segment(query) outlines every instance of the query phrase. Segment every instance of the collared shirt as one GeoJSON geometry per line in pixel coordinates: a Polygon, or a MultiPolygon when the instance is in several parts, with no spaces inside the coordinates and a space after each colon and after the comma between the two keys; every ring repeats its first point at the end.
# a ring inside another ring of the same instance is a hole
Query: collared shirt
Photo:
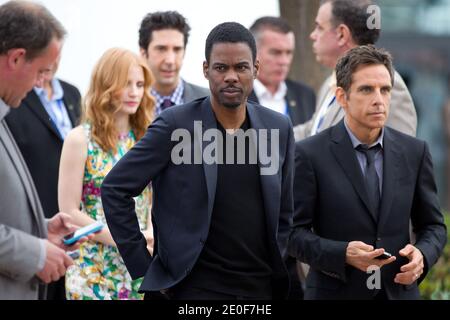
{"type": "MultiPolygon", "coordinates": [[[[375,169],[377,173],[379,180],[380,194],[382,194],[383,174],[383,163],[384,159],[383,152],[384,128],[382,128],[381,133],[378,139],[372,144],[368,146],[370,148],[380,143],[381,149],[376,154],[374,159],[375,165],[375,169]]],[[[367,160],[366,155],[362,152],[357,150],[357,147],[364,144],[356,137],[348,126],[345,119],[344,121],[345,127],[350,138],[358,160],[360,166],[363,174],[365,176],[367,169],[367,160]]]]}
{"type": "Polygon", "coordinates": [[[2,121],[6,116],[9,112],[10,111],[10,107],[0,98],[0,121],[2,121]]]}
{"type": "Polygon", "coordinates": [[[53,95],[49,100],[47,93],[44,88],[39,88],[35,87],[34,90],[57,129],[63,140],[68,133],[73,127],[65,105],[63,100],[64,94],[63,89],[59,81],[54,77],[51,82],[52,87],[53,91],[53,95]]]}
{"type": "Polygon", "coordinates": [[[162,106],[163,102],[168,99],[175,105],[180,105],[184,103],[183,95],[184,93],[184,81],[180,80],[179,84],[170,96],[163,96],[158,93],[153,87],[151,90],[151,94],[156,100],[156,116],[157,116],[163,111],[162,106]]]}
{"type": "MultiPolygon", "coordinates": [[[[39,243],[40,251],[37,268],[40,271],[44,268],[46,260],[46,243],[45,239],[39,239],[39,243]]],[[[10,108],[0,97],[0,122],[4,122],[4,125],[6,125],[6,121],[5,123],[4,120],[5,116],[9,113],[10,109],[10,108]]]]}
{"type": "Polygon", "coordinates": [[[320,132],[324,129],[321,126],[330,108],[334,103],[336,99],[335,93],[336,89],[336,76],[335,72],[331,75],[331,80],[327,89],[326,94],[324,98],[320,107],[318,116],[315,119],[311,131],[311,136],[312,136],[320,132]]]}
{"type": "Polygon", "coordinates": [[[285,82],[280,83],[278,90],[273,95],[257,78],[254,82],[254,91],[261,105],[283,114],[288,115],[287,103],[285,99],[287,92],[287,86],[285,82]]]}

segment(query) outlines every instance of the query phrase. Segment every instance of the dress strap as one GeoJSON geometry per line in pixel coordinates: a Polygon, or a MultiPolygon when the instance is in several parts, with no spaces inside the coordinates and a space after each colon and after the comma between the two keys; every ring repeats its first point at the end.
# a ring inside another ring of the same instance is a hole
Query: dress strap
{"type": "Polygon", "coordinates": [[[83,122],[85,123],[82,123],[82,127],[86,137],[89,142],[91,138],[91,124],[87,122],[83,122]]]}

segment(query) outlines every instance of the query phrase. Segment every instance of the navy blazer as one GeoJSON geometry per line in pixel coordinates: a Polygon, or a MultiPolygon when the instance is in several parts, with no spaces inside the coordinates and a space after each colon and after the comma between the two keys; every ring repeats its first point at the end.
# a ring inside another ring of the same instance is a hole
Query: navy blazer
{"type": "MultiPolygon", "coordinates": [[[[300,82],[295,81],[286,79],[287,93],[285,97],[286,103],[288,107],[288,113],[294,126],[296,126],[304,123],[311,119],[315,111],[316,105],[316,96],[313,90],[308,86],[300,82]]],[[[250,96],[249,95],[249,100],[255,101],[256,103],[260,103],[253,90],[250,96]]]]}
{"type": "Polygon", "coordinates": [[[363,180],[363,175],[350,139],[342,120],[339,124],[296,144],[296,161],[294,191],[294,226],[289,243],[289,253],[312,267],[306,281],[307,289],[305,293],[305,299],[371,299],[377,291],[367,289],[367,280],[370,275],[346,264],[346,249],[350,241],[362,241],[377,248],[382,248],[396,256],[398,260],[381,268],[381,284],[390,299],[416,299],[420,298],[417,282],[409,286],[394,283],[395,275],[400,272],[400,267],[409,261],[405,258],[400,256],[398,252],[411,242],[409,228],[410,220],[417,238],[414,245],[421,251],[424,257],[425,269],[419,283],[439,257],[446,242],[446,228],[439,206],[436,187],[433,175],[432,160],[426,143],[387,127],[385,128],[383,148],[383,180],[381,204],[379,218],[370,209],[368,197],[363,180]]]}
{"type": "MultiPolygon", "coordinates": [[[[199,128],[203,131],[217,127],[216,119],[212,110],[210,98],[206,97],[178,107],[165,110],[152,124],[145,135],[116,165],[106,177],[101,188],[103,206],[109,228],[132,278],[145,277],[140,291],[157,291],[170,288],[185,278],[193,268],[208,237],[215,195],[217,179],[217,164],[187,164],[175,165],[171,160],[171,153],[178,141],[170,141],[174,129],[185,128],[194,139],[201,139],[199,128]],[[153,258],[147,250],[145,239],[139,229],[132,197],[138,195],[151,181],[153,189],[152,223],[154,228],[155,246],[153,258]],[[202,127],[194,126],[194,121],[202,121],[202,127]]],[[[282,256],[286,254],[287,244],[293,213],[293,177],[294,143],[292,124],[287,117],[252,103],[247,103],[247,110],[252,129],[279,129],[279,146],[276,150],[279,160],[277,173],[273,175],[261,175],[261,182],[269,238],[267,251],[271,252],[274,283],[274,297],[283,297],[287,295],[289,284],[282,256]]],[[[203,150],[211,143],[197,140],[203,150]]],[[[191,151],[194,155],[194,143],[190,143],[191,151]]],[[[267,139],[270,147],[270,134],[267,139]]]]}

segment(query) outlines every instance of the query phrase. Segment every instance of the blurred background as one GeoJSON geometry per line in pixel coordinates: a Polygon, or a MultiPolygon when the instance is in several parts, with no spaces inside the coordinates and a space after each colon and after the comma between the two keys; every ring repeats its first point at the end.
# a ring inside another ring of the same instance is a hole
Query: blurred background
{"type": "MultiPolygon", "coordinates": [[[[90,79],[91,72],[96,62],[106,50],[112,47],[123,47],[139,53],[138,38],[138,32],[142,20],[147,13],[157,11],[176,10],[186,17],[192,30],[181,75],[190,82],[206,87],[208,83],[203,76],[202,66],[204,59],[204,47],[208,32],[219,23],[234,20],[248,27],[257,18],[264,15],[279,15],[279,5],[277,0],[259,0],[256,5],[255,1],[229,0],[223,3],[205,0],[163,0],[159,1],[133,0],[38,0],[38,2],[46,6],[62,23],[68,32],[62,55],[62,59],[58,73],[59,77],[72,83],[78,87],[82,94],[86,92],[90,79]]],[[[0,0],[0,4],[8,1],[0,0]]]]}
{"type": "MultiPolygon", "coordinates": [[[[68,32],[58,76],[76,85],[82,93],[86,92],[93,66],[105,50],[111,47],[120,46],[138,52],[138,31],[141,20],[149,12],[161,10],[177,10],[187,18],[192,29],[181,77],[202,86],[208,86],[202,74],[202,63],[204,59],[204,44],[208,33],[217,24],[226,21],[237,21],[248,27],[258,18],[265,15],[281,15],[287,19],[296,32],[297,47],[291,78],[305,82],[317,90],[329,72],[316,63],[309,38],[319,6],[320,0],[263,0],[253,1],[231,0],[224,2],[205,0],[167,0],[161,1],[123,0],[40,0],[64,25],[68,32]]],[[[406,81],[414,100],[418,116],[418,137],[428,142],[433,157],[435,174],[442,208],[447,212],[450,207],[450,63],[450,0],[380,0],[375,2],[381,7],[382,33],[378,46],[388,49],[394,56],[396,68],[406,81]]],[[[450,244],[443,257],[420,287],[426,299],[450,299],[450,244]]],[[[7,1],[0,0],[0,4],[7,1]]]]}
{"type": "MultiPolygon", "coordinates": [[[[428,142],[433,157],[435,174],[442,207],[446,211],[447,227],[450,227],[448,211],[450,207],[450,73],[450,0],[381,0],[384,33],[378,45],[385,47],[393,53],[397,69],[405,80],[414,100],[418,117],[418,137],[428,142]]],[[[450,246],[448,243],[441,259],[420,287],[423,297],[431,299],[450,299],[450,246]]]]}

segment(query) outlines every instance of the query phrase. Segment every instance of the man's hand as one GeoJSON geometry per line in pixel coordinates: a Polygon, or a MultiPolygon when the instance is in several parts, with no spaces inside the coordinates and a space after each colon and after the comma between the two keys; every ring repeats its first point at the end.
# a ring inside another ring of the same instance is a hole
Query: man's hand
{"type": "Polygon", "coordinates": [[[147,249],[152,257],[153,255],[154,245],[154,241],[153,230],[146,230],[142,232],[147,242],[147,249]]]}
{"type": "Polygon", "coordinates": [[[73,224],[71,216],[65,213],[59,213],[49,220],[48,225],[48,240],[55,245],[62,249],[66,251],[73,251],[78,249],[81,243],[93,239],[94,235],[90,235],[79,240],[73,245],[69,247],[63,244],[63,239],[64,237],[76,231],[79,227],[73,224]]]}
{"type": "Polygon", "coordinates": [[[67,255],[64,250],[58,247],[50,241],[45,240],[46,244],[46,259],[45,264],[43,269],[36,274],[44,283],[50,283],[58,280],[65,275],[66,270],[69,266],[73,264],[73,260],[67,255]]]}
{"type": "Polygon", "coordinates": [[[422,275],[424,267],[424,259],[422,254],[420,250],[413,246],[409,244],[399,251],[400,255],[409,259],[409,263],[401,267],[401,273],[397,274],[394,280],[395,283],[406,285],[410,285],[413,283],[422,275]]]}
{"type": "Polygon", "coordinates": [[[385,265],[393,262],[397,259],[393,256],[388,259],[380,260],[375,258],[381,255],[386,251],[382,248],[374,250],[373,246],[371,246],[359,241],[353,241],[348,244],[346,255],[346,263],[366,273],[370,266],[377,266],[380,268],[385,265]]]}

